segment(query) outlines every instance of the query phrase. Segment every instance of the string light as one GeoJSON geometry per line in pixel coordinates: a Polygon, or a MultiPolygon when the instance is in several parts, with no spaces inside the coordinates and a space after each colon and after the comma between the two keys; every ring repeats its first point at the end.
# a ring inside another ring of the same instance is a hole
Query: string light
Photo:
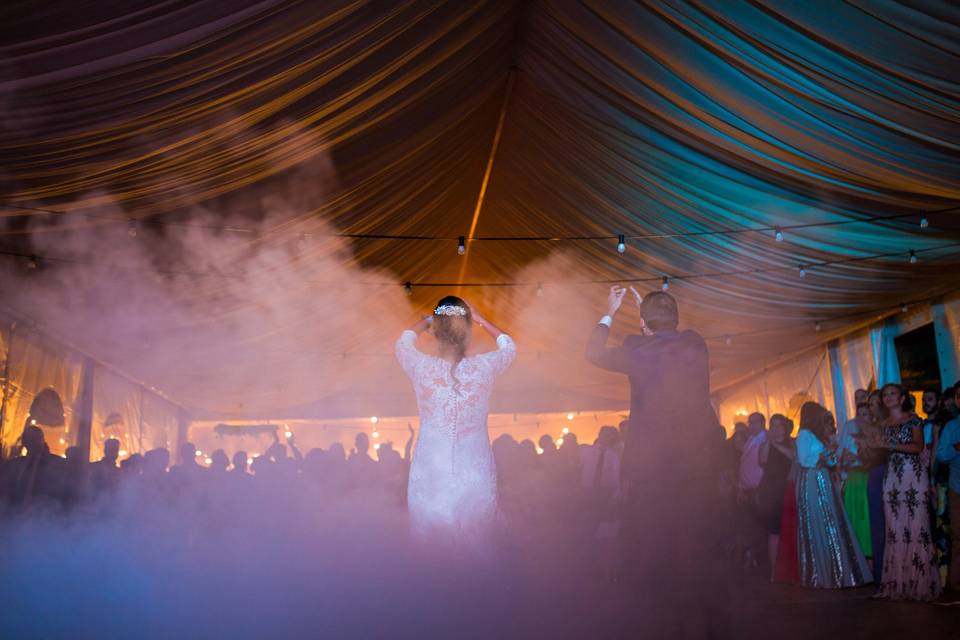
{"type": "Polygon", "coordinates": [[[565,435],[569,434],[569,430],[570,431],[568,427],[564,427],[561,432],[565,435]]]}
{"type": "Polygon", "coordinates": [[[661,285],[661,290],[665,292],[669,289],[669,280],[667,276],[663,276],[662,278],[661,285]]]}
{"type": "Polygon", "coordinates": [[[618,253],[623,254],[626,248],[625,240],[625,236],[621,233],[618,237],[618,241],[617,248],[618,253]]]}
{"type": "MultiPolygon", "coordinates": [[[[780,227],[760,226],[762,227],[730,227],[705,231],[682,231],[631,235],[630,239],[661,239],[754,233],[765,233],[780,227]]],[[[129,218],[105,215],[80,210],[66,211],[27,206],[8,201],[0,201],[0,206],[31,213],[21,215],[49,214],[58,216],[71,215],[111,222],[127,223],[129,218]]],[[[828,227],[855,224],[870,224],[913,217],[917,211],[888,215],[876,215],[825,222],[803,223],[785,226],[788,229],[802,229],[828,227]]],[[[331,234],[300,234],[303,235],[352,239],[418,241],[431,241],[452,240],[452,237],[386,234],[352,233],[335,233],[331,234]]],[[[600,241],[610,239],[610,236],[578,236],[568,237],[546,236],[483,236],[470,239],[474,241],[600,241]]],[[[257,229],[232,226],[221,226],[157,220],[149,220],[142,223],[161,227],[198,228],[221,232],[252,234],[259,233],[257,229]]],[[[929,224],[927,212],[920,212],[920,227],[927,228],[929,224]]],[[[942,209],[932,210],[929,213],[941,213],[958,210],[960,206],[953,206],[942,209]]]]}
{"type": "Polygon", "coordinates": [[[135,221],[131,220],[128,226],[128,235],[132,238],[137,237],[137,225],[135,221]]]}
{"type": "Polygon", "coordinates": [[[567,420],[569,421],[573,421],[575,416],[573,412],[569,412],[566,417],[567,420]]]}
{"type": "Polygon", "coordinates": [[[464,255],[466,250],[465,241],[465,236],[459,236],[458,241],[458,255],[464,255]]]}
{"type": "Polygon", "coordinates": [[[803,264],[800,264],[798,267],[799,277],[803,279],[806,275],[806,270],[803,264]]]}
{"type": "Polygon", "coordinates": [[[909,260],[910,264],[916,264],[918,260],[918,258],[915,251],[914,250],[910,250],[909,256],[909,260]]]}
{"type": "Polygon", "coordinates": [[[413,284],[409,281],[407,281],[404,285],[404,287],[405,291],[408,296],[412,296],[413,290],[413,284]]]}
{"type": "Polygon", "coordinates": [[[379,420],[378,416],[372,416],[370,419],[371,424],[376,424],[380,421],[379,420]]]}
{"type": "Polygon", "coordinates": [[[908,307],[906,304],[902,304],[900,308],[901,312],[902,313],[906,313],[908,309],[908,307]]]}
{"type": "Polygon", "coordinates": [[[776,228],[775,226],[775,233],[774,237],[776,242],[782,242],[783,240],[783,234],[781,229],[778,225],[776,228]]]}
{"type": "Polygon", "coordinates": [[[27,263],[27,267],[30,269],[34,269],[38,268],[39,264],[39,259],[35,256],[30,256],[27,263]]]}
{"type": "Polygon", "coordinates": [[[379,431],[374,430],[371,435],[374,439],[378,439],[380,435],[379,431]]]}
{"type": "Polygon", "coordinates": [[[817,321],[815,324],[815,331],[819,332],[822,328],[821,322],[817,321]]]}
{"type": "Polygon", "coordinates": [[[564,438],[561,437],[556,440],[556,445],[558,446],[562,446],[564,441],[564,438]]]}

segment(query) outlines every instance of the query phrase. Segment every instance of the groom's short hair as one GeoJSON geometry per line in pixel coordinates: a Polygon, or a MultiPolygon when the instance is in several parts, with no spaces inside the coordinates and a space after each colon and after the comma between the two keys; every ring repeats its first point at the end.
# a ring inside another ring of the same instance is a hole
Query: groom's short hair
{"type": "Polygon", "coordinates": [[[676,300],[669,294],[661,291],[656,291],[645,296],[641,305],[641,316],[649,329],[655,332],[663,330],[674,330],[678,327],[679,317],[676,300]]]}

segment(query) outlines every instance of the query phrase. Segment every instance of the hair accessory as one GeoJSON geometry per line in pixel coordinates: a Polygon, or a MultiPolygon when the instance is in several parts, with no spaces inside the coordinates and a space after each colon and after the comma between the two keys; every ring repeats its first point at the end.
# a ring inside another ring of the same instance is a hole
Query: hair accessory
{"type": "Polygon", "coordinates": [[[460,306],[447,304],[437,307],[434,311],[434,315],[439,316],[466,316],[466,309],[460,306]]]}

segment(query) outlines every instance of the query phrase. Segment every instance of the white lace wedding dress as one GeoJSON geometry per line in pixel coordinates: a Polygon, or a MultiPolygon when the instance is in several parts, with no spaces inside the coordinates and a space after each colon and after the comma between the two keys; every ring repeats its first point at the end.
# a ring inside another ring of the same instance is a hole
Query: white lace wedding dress
{"type": "Polygon", "coordinates": [[[488,403],[496,376],[507,369],[515,357],[516,349],[513,340],[505,334],[498,337],[496,351],[464,358],[456,367],[457,386],[451,375],[451,365],[448,361],[422,353],[415,346],[417,335],[412,331],[404,331],[396,345],[397,358],[414,385],[420,414],[420,427],[411,465],[408,487],[408,508],[413,533],[418,537],[439,539],[466,546],[483,545],[489,541],[497,510],[496,470],[487,430],[488,403]]]}

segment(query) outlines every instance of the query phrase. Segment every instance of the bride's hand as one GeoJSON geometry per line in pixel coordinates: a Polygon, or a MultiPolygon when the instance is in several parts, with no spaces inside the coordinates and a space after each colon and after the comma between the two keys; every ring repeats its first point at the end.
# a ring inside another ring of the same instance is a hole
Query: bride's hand
{"type": "Polygon", "coordinates": [[[472,303],[468,301],[464,301],[468,308],[470,312],[473,321],[480,325],[484,325],[485,321],[482,315],[476,307],[472,303]]]}

